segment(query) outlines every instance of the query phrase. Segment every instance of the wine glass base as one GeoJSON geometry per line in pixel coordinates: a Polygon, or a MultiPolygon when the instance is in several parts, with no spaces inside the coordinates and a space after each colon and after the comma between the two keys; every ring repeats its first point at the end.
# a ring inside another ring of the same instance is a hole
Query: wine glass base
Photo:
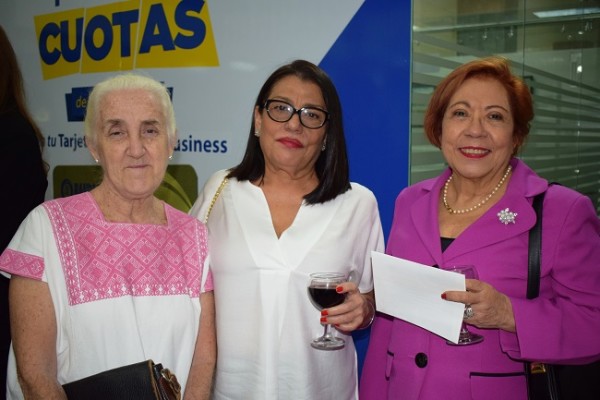
{"type": "Polygon", "coordinates": [[[466,332],[466,333],[461,332],[457,343],[449,342],[448,340],[447,344],[449,345],[458,346],[462,346],[476,344],[481,342],[485,339],[484,338],[483,336],[475,333],[470,332],[466,332]]]}
{"type": "Polygon", "coordinates": [[[311,347],[321,350],[335,350],[343,348],[345,345],[345,340],[338,338],[319,338],[311,341],[311,347]]]}

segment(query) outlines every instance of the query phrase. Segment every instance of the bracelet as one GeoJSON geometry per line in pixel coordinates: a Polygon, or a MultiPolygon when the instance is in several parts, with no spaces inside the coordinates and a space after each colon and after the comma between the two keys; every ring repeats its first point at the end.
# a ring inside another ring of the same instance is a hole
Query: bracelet
{"type": "Polygon", "coordinates": [[[360,330],[369,328],[372,324],[374,320],[376,314],[376,310],[375,306],[373,302],[367,298],[366,300],[373,312],[369,321],[366,325],[360,326],[358,329],[360,330]]]}

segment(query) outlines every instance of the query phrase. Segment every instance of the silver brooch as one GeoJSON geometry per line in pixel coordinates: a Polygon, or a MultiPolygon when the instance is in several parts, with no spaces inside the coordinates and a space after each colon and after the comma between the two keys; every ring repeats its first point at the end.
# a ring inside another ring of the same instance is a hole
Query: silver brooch
{"type": "Polygon", "coordinates": [[[509,210],[509,208],[500,211],[497,215],[499,217],[499,221],[507,226],[510,222],[511,223],[515,224],[515,219],[518,214],[509,210]]]}

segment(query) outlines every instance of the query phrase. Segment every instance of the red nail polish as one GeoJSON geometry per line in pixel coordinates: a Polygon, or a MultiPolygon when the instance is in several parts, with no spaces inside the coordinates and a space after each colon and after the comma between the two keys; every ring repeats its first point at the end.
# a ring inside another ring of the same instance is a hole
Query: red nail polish
{"type": "Polygon", "coordinates": [[[321,312],[321,316],[326,316],[328,315],[328,311],[326,310],[322,310],[321,312]]]}
{"type": "Polygon", "coordinates": [[[446,293],[442,293],[441,296],[442,299],[446,300],[446,293]]]}
{"type": "Polygon", "coordinates": [[[338,286],[337,288],[336,286],[336,291],[337,293],[341,293],[343,290],[344,289],[340,286],[338,286]]]}
{"type": "Polygon", "coordinates": [[[321,323],[325,323],[327,322],[327,318],[325,317],[321,317],[320,320],[321,323]]]}

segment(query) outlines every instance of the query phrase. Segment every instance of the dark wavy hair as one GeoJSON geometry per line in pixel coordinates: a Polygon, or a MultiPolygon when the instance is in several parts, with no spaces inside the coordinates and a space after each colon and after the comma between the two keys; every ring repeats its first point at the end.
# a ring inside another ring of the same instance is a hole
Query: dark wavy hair
{"type": "Polygon", "coordinates": [[[518,152],[524,143],[530,129],[530,123],[534,116],[532,96],[528,87],[522,80],[511,72],[508,60],[502,57],[493,56],[472,61],[459,66],[438,84],[431,98],[424,117],[424,128],[425,134],[430,143],[439,148],[441,144],[442,124],[443,118],[451,98],[462,84],[468,79],[476,77],[496,80],[506,89],[514,123],[513,139],[515,144],[513,156],[518,152]]]}
{"type": "MultiPolygon", "coordinates": [[[[318,186],[311,192],[304,196],[305,201],[309,204],[323,203],[332,199],[350,189],[349,172],[349,167],[342,120],[342,108],[336,88],[330,78],[322,69],[310,62],[303,60],[296,60],[288,64],[282,66],[273,72],[263,85],[255,101],[255,105],[262,113],[266,101],[269,97],[275,84],[285,77],[294,76],[305,82],[312,82],[320,88],[325,103],[325,107],[329,113],[329,119],[325,126],[326,127],[325,136],[327,140],[327,145],[325,150],[321,152],[314,166],[319,182],[318,186]]],[[[255,129],[254,122],[254,117],[252,117],[245,154],[241,162],[230,170],[228,177],[233,177],[241,181],[246,180],[254,181],[263,177],[265,172],[265,162],[258,138],[254,136],[255,129]]]]}
{"type": "MultiPolygon", "coordinates": [[[[12,112],[18,113],[27,120],[34,132],[40,147],[41,152],[45,144],[45,139],[40,130],[27,109],[23,77],[19,67],[16,55],[7,35],[2,26],[0,27],[0,114],[12,112]]],[[[48,172],[48,165],[43,161],[45,172],[48,172]]]]}

